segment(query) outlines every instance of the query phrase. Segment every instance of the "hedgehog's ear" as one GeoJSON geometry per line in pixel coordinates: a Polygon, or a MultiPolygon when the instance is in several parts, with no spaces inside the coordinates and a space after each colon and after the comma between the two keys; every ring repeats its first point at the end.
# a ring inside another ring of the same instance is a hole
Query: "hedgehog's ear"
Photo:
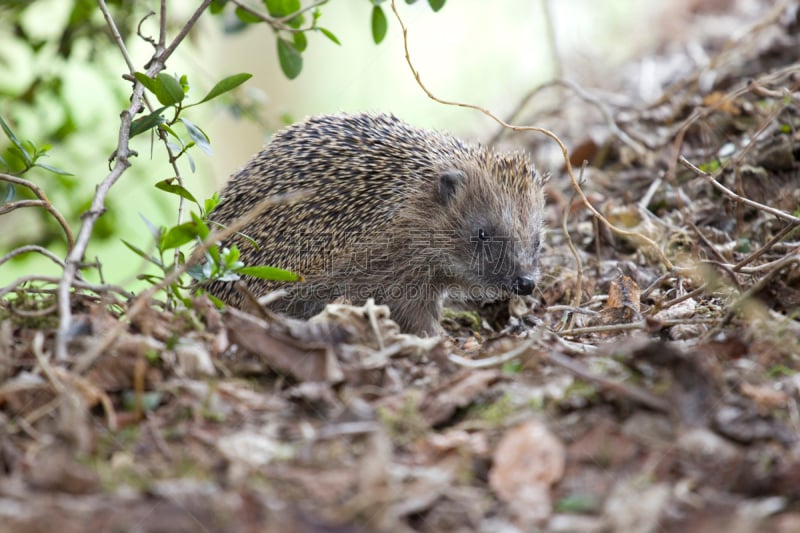
{"type": "Polygon", "coordinates": [[[456,169],[449,169],[444,171],[439,175],[437,199],[440,204],[445,205],[449,203],[466,180],[466,175],[463,171],[456,169]]]}

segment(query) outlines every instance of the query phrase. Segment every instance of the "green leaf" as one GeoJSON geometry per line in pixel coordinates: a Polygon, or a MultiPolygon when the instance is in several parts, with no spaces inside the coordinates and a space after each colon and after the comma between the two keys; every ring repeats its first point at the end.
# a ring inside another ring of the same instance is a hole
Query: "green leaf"
{"type": "Polygon", "coordinates": [[[238,6],[235,10],[235,14],[238,19],[242,22],[248,24],[258,23],[262,22],[261,18],[253,14],[249,11],[238,6]]]}
{"type": "Polygon", "coordinates": [[[519,360],[513,360],[507,362],[503,364],[501,368],[503,373],[510,374],[518,374],[522,369],[522,362],[519,360]]]}
{"type": "Polygon", "coordinates": [[[34,143],[29,140],[23,140],[21,144],[21,148],[23,152],[27,154],[32,154],[30,158],[32,164],[36,158],[36,147],[34,143]]]}
{"type": "MultiPolygon", "coordinates": [[[[199,237],[203,240],[207,238],[210,233],[210,230],[205,221],[200,218],[196,213],[192,212],[191,211],[190,215],[197,228],[197,233],[199,237]]],[[[215,246],[211,248],[216,248],[215,246]]]]}
{"type": "Polygon", "coordinates": [[[35,166],[45,169],[56,174],[66,176],[70,176],[74,175],[74,174],[50,165],[42,163],[35,163],[34,167],[35,166]]]}
{"type": "Polygon", "coordinates": [[[209,293],[205,292],[204,291],[205,296],[209,298],[214,305],[219,309],[223,309],[225,307],[225,303],[223,301],[209,293]]]}
{"type": "Polygon", "coordinates": [[[16,186],[12,183],[6,183],[7,188],[6,190],[6,194],[4,199],[0,200],[0,205],[12,202],[16,196],[16,186]]]}
{"type": "Polygon", "coordinates": [[[186,128],[191,138],[202,151],[208,155],[212,155],[212,151],[208,137],[199,127],[185,118],[181,117],[180,119],[186,128]]]}
{"type": "Polygon", "coordinates": [[[371,23],[372,35],[375,44],[379,44],[385,38],[388,27],[388,22],[385,14],[381,6],[375,5],[372,11],[371,23]]]}
{"type": "Polygon", "coordinates": [[[247,243],[255,249],[259,251],[260,247],[258,241],[246,234],[240,232],[236,232],[236,235],[241,237],[247,241],[247,243]]]}
{"type": "Polygon", "coordinates": [[[406,2],[406,4],[410,5],[416,3],[417,0],[405,0],[406,2]]]}
{"type": "Polygon", "coordinates": [[[162,227],[157,226],[147,219],[143,214],[139,213],[140,218],[142,219],[153,237],[155,243],[158,244],[165,229],[162,225],[162,227]]]}
{"type": "Polygon", "coordinates": [[[295,47],[299,52],[303,52],[307,47],[307,38],[303,32],[299,32],[294,34],[293,38],[293,42],[295,47]]]}
{"type": "Polygon", "coordinates": [[[153,256],[151,256],[139,248],[126,241],[123,239],[121,239],[122,243],[132,251],[147,261],[156,265],[160,268],[163,268],[163,265],[159,259],[153,256]]]}
{"type": "Polygon", "coordinates": [[[160,283],[164,277],[150,274],[139,274],[136,278],[140,280],[144,280],[152,285],[156,285],[160,283]]]}
{"type": "Polygon", "coordinates": [[[211,14],[217,14],[223,11],[227,0],[213,0],[209,7],[211,14]]]}
{"type": "Polygon", "coordinates": [[[280,66],[285,76],[289,79],[295,79],[301,72],[303,64],[303,60],[301,55],[291,42],[279,37],[277,41],[277,47],[280,66]]]}
{"type": "Polygon", "coordinates": [[[278,18],[285,17],[300,10],[301,8],[301,4],[300,0],[264,0],[265,4],[270,16],[278,18]]]}
{"type": "Polygon", "coordinates": [[[225,78],[218,82],[208,93],[203,99],[195,103],[185,107],[189,107],[203,103],[217,97],[226,92],[230,91],[248,80],[252,77],[252,74],[246,73],[240,73],[225,78]]]}
{"type": "Polygon", "coordinates": [[[186,189],[182,185],[178,184],[176,178],[170,178],[157,182],[155,185],[156,188],[179,196],[198,205],[199,207],[199,204],[193,195],[186,189]]]}
{"type": "Polygon", "coordinates": [[[303,24],[305,20],[304,16],[302,14],[288,20],[287,23],[288,26],[294,29],[299,29],[303,24]]]}
{"type": "Polygon", "coordinates": [[[330,31],[328,29],[321,27],[314,28],[319,31],[326,37],[333,42],[338,45],[341,45],[341,43],[337,37],[330,31]]]}
{"type": "Polygon", "coordinates": [[[156,87],[157,85],[156,80],[148,76],[144,73],[140,72],[135,72],[134,75],[135,79],[141,83],[146,89],[155,95],[157,94],[156,87]]]}
{"type": "Polygon", "coordinates": [[[0,125],[4,131],[6,135],[13,144],[19,151],[23,157],[25,164],[26,168],[29,168],[33,163],[31,156],[25,149],[22,144],[19,140],[14,133],[2,118],[0,116],[0,125]]]}
{"type": "Polygon", "coordinates": [[[163,106],[171,106],[182,101],[185,96],[185,93],[180,81],[173,76],[163,72],[158,74],[155,78],[151,78],[144,73],[140,72],[135,72],[134,76],[147,90],[154,94],[163,106]]]}
{"type": "Polygon", "coordinates": [[[135,391],[129,390],[122,391],[122,404],[124,411],[133,412],[140,408],[145,412],[154,411],[159,405],[161,401],[163,393],[159,391],[153,392],[145,392],[138,396],[135,391]]]}
{"type": "Polygon", "coordinates": [[[155,93],[160,103],[165,106],[170,106],[179,103],[184,99],[185,95],[182,85],[175,77],[169,74],[162,72],[157,75],[156,79],[157,87],[156,86],[157,92],[155,93]]]}
{"type": "Polygon", "coordinates": [[[174,143],[167,141],[171,149],[179,151],[186,145],[174,129],[170,125],[165,122],[160,124],[159,123],[159,128],[165,131],[175,139],[180,145],[175,145],[174,143]]]}
{"type": "Polygon", "coordinates": [[[188,94],[190,90],[190,86],[189,84],[187,75],[183,74],[185,75],[181,75],[178,81],[184,93],[184,95],[188,94]]]}
{"type": "Polygon", "coordinates": [[[165,119],[161,113],[166,109],[166,106],[160,108],[146,116],[138,118],[132,122],[130,132],[130,137],[133,137],[149,130],[156,126],[165,122],[165,119]]]}
{"type": "Polygon", "coordinates": [[[301,281],[302,277],[297,274],[287,270],[269,266],[248,266],[235,269],[235,272],[242,275],[246,275],[266,280],[292,282],[301,281]]]}
{"type": "Polygon", "coordinates": [[[198,236],[197,225],[193,222],[185,222],[185,223],[169,228],[164,234],[159,245],[160,251],[177,248],[194,240],[198,236]]]}
{"type": "Polygon", "coordinates": [[[430,6],[434,12],[438,12],[444,5],[446,0],[428,0],[428,2],[430,6]]]}
{"type": "Polygon", "coordinates": [[[219,203],[220,199],[219,195],[216,191],[212,196],[204,201],[204,209],[206,214],[210,213],[219,203]]]}
{"type": "Polygon", "coordinates": [[[236,246],[234,246],[229,249],[225,249],[224,258],[226,267],[233,270],[236,269],[243,268],[243,264],[239,260],[240,256],[240,252],[236,246]]]}

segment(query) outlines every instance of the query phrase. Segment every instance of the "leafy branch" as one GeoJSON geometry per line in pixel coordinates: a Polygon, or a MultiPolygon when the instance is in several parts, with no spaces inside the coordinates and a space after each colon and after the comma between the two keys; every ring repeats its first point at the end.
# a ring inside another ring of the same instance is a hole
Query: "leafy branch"
{"type": "MultiPolygon", "coordinates": [[[[67,344],[72,318],[70,296],[71,288],[79,265],[83,260],[95,223],[105,210],[105,199],[110,189],[131,165],[130,158],[136,155],[130,148],[131,128],[134,118],[142,106],[145,88],[143,84],[137,81],[134,86],[129,107],[122,112],[117,147],[114,156],[115,164],[111,171],[99,184],[89,210],[84,216],[75,244],[66,257],[64,271],[57,289],[59,317],[55,348],[56,359],[67,359],[67,344]]],[[[167,60],[213,0],[203,0],[179,33],[167,47],[166,45],[166,3],[162,1],[162,14],[160,24],[160,35],[157,48],[148,64],[147,76],[153,77],[163,70],[167,60]]],[[[111,20],[105,0],[97,0],[107,20],[111,20]]]]}

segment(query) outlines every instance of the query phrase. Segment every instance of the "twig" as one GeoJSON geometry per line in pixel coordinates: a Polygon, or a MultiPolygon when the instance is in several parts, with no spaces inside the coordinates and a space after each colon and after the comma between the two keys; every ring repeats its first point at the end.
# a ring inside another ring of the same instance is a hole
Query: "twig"
{"type": "Polygon", "coordinates": [[[689,299],[700,295],[704,292],[707,287],[707,283],[703,283],[698,287],[686,293],[667,302],[660,306],[658,306],[658,310],[662,311],[689,299]]]}
{"type": "MultiPolygon", "coordinates": [[[[574,192],[565,206],[562,218],[562,230],[567,245],[576,262],[576,280],[573,298],[571,303],[572,307],[576,308],[580,307],[580,303],[582,294],[583,270],[583,266],[578,252],[573,243],[568,230],[567,221],[574,194],[574,192]]],[[[574,324],[574,314],[569,314],[569,318],[564,328],[571,329],[574,324]]],[[[585,161],[581,168],[580,180],[583,180],[583,173],[586,167],[585,161]]]]}
{"type": "Polygon", "coordinates": [[[448,355],[448,360],[460,366],[471,369],[486,368],[496,366],[500,366],[520,356],[535,344],[538,339],[532,338],[520,344],[514,348],[502,354],[491,357],[473,360],[474,359],[468,359],[452,353],[448,355]]]}
{"type": "Polygon", "coordinates": [[[652,181],[648,189],[644,195],[638,203],[639,208],[643,211],[647,209],[652,199],[656,192],[661,186],[663,182],[663,176],[659,176],[652,181]]]}
{"type": "MultiPolygon", "coordinates": [[[[515,118],[533,97],[542,90],[554,86],[558,86],[567,88],[574,92],[580,99],[597,108],[603,117],[608,128],[620,141],[629,147],[640,157],[644,156],[647,151],[648,147],[643,141],[635,139],[628,133],[621,129],[618,123],[608,104],[604,102],[597,96],[591,93],[575,82],[567,79],[561,78],[549,81],[533,89],[523,97],[521,101],[510,116],[509,121],[515,118]]],[[[507,127],[505,126],[495,134],[491,141],[493,143],[497,142],[501,134],[507,127]]]]}
{"type": "Polygon", "coordinates": [[[160,9],[159,32],[159,38],[157,48],[163,50],[166,43],[167,16],[166,0],[160,0],[160,9]]]}
{"type": "Polygon", "coordinates": [[[646,330],[651,329],[652,325],[667,327],[678,325],[684,325],[707,324],[715,322],[711,319],[676,319],[672,320],[662,320],[652,321],[642,320],[634,322],[619,324],[615,324],[577,328],[571,330],[555,332],[559,336],[574,336],[592,333],[610,332],[640,330],[646,330]]]}
{"type": "Polygon", "coordinates": [[[581,307],[576,307],[569,305],[553,305],[545,308],[544,312],[546,313],[567,312],[580,314],[584,314],[592,316],[596,316],[599,312],[588,309],[581,307]]]}
{"type": "Polygon", "coordinates": [[[10,312],[18,316],[29,318],[34,318],[48,316],[57,310],[57,304],[53,304],[46,307],[40,309],[32,310],[27,310],[11,305],[8,306],[10,312]]]}
{"type": "Polygon", "coordinates": [[[789,233],[798,226],[795,224],[788,224],[772,238],[766,243],[733,266],[732,269],[734,272],[738,272],[745,266],[761,256],[765,253],[785,237],[789,233]]]}
{"type": "Polygon", "coordinates": [[[67,393],[67,390],[65,386],[57,376],[44,353],[43,347],[44,339],[44,334],[40,331],[36,331],[31,345],[33,353],[40,367],[50,383],[58,394],[59,395],[63,395],[67,393]]]}
{"type": "MultiPolygon", "coordinates": [[[[178,45],[182,42],[189,32],[194,26],[199,18],[209,5],[211,4],[212,0],[203,0],[201,4],[190,17],[170,44],[155,60],[162,65],[154,72],[157,72],[163,69],[163,65],[166,61],[174,52],[178,45]]],[[[149,75],[153,76],[149,71],[153,70],[153,66],[149,66],[148,76],[149,75]]],[[[165,20],[163,24],[167,24],[165,20]]]]}
{"type": "MultiPolygon", "coordinates": [[[[0,289],[0,298],[14,291],[16,288],[25,283],[36,281],[53,284],[58,284],[62,278],[53,276],[33,275],[28,275],[19,278],[7,286],[0,289]]],[[[73,282],[73,286],[79,289],[89,290],[98,294],[106,292],[115,292],[121,295],[125,298],[130,298],[132,294],[121,287],[108,284],[99,285],[77,280],[73,282]]],[[[57,288],[53,290],[57,293],[57,288]]]]}
{"type": "Polygon", "coordinates": [[[794,254],[786,255],[778,259],[758,266],[757,267],[745,268],[740,269],[740,272],[747,274],[759,274],[765,271],[770,271],[773,269],[778,269],[792,262],[800,259],[800,255],[793,253],[794,254]]]}
{"type": "Polygon", "coordinates": [[[713,176],[697,167],[688,161],[684,156],[680,156],[678,160],[683,166],[691,170],[698,175],[704,178],[725,195],[732,199],[771,214],[783,220],[789,221],[793,224],[800,224],[800,218],[796,217],[785,212],[754,201],[739,195],[729,189],[717,181],[713,176]]]}
{"type": "Polygon", "coordinates": [[[676,268],[671,271],[664,273],[654,280],[647,288],[642,291],[640,295],[640,299],[644,299],[648,295],[659,285],[666,279],[672,277],[677,276],[686,269],[676,268]]]}
{"type": "Polygon", "coordinates": [[[673,265],[658,245],[648,237],[640,233],[621,229],[614,225],[592,206],[576,179],[569,158],[568,150],[561,140],[553,133],[547,129],[533,126],[516,126],[507,123],[490,111],[477,105],[454,101],[445,100],[434,95],[421,80],[421,76],[411,60],[408,39],[408,30],[400,15],[396,5],[396,0],[391,0],[392,10],[402,30],[405,56],[406,61],[418,85],[430,99],[440,104],[466,108],[478,111],[490,118],[500,125],[513,131],[521,132],[528,131],[540,133],[552,139],[560,148],[564,159],[566,170],[573,186],[578,193],[587,209],[596,217],[602,221],[610,230],[620,235],[636,237],[653,248],[666,269],[671,270],[673,265]]]}
{"type": "Polygon", "coordinates": [[[763,97],[772,98],[778,100],[790,99],[796,102],[800,102],[800,97],[799,97],[787,88],[783,88],[779,91],[769,89],[765,87],[756,80],[748,80],[748,87],[755,95],[763,97]]]}
{"type": "MultiPolygon", "coordinates": [[[[55,218],[64,231],[67,241],[67,247],[68,251],[74,247],[75,243],[74,237],[70,228],[66,220],[54,206],[50,202],[46,194],[41,188],[31,181],[4,173],[0,173],[0,180],[23,186],[31,190],[41,203],[30,203],[19,206],[20,202],[14,202],[3,207],[13,206],[24,207],[35,206],[42,207],[55,218]]],[[[16,207],[9,209],[4,209],[3,212],[12,210],[16,207]]]]}
{"type": "Polygon", "coordinates": [[[37,252],[45,256],[58,265],[63,268],[65,264],[60,258],[48,250],[38,245],[26,245],[15,249],[0,258],[0,265],[19,255],[32,252],[37,252]]]}
{"type": "Polygon", "coordinates": [[[117,46],[121,51],[123,57],[128,67],[129,72],[132,73],[135,71],[135,67],[131,58],[124,44],[124,41],[112,17],[104,0],[98,0],[98,4],[102,14],[111,33],[113,39],[117,46]]]}
{"type": "Polygon", "coordinates": [[[239,0],[231,0],[231,3],[251,15],[259,19],[270,26],[276,31],[284,31],[292,33],[297,33],[315,29],[311,26],[304,28],[292,28],[285,23],[293,19],[308,11],[316,8],[328,2],[328,0],[319,0],[297,11],[282,17],[272,17],[254,9],[239,0]]]}

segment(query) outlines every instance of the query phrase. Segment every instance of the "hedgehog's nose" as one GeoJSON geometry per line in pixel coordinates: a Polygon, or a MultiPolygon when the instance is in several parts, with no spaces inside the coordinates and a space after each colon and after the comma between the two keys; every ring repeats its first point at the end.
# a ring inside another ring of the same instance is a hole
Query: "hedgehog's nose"
{"type": "Polygon", "coordinates": [[[533,276],[518,276],[514,281],[512,285],[512,290],[515,294],[524,295],[531,295],[535,286],[535,280],[533,276]]]}

